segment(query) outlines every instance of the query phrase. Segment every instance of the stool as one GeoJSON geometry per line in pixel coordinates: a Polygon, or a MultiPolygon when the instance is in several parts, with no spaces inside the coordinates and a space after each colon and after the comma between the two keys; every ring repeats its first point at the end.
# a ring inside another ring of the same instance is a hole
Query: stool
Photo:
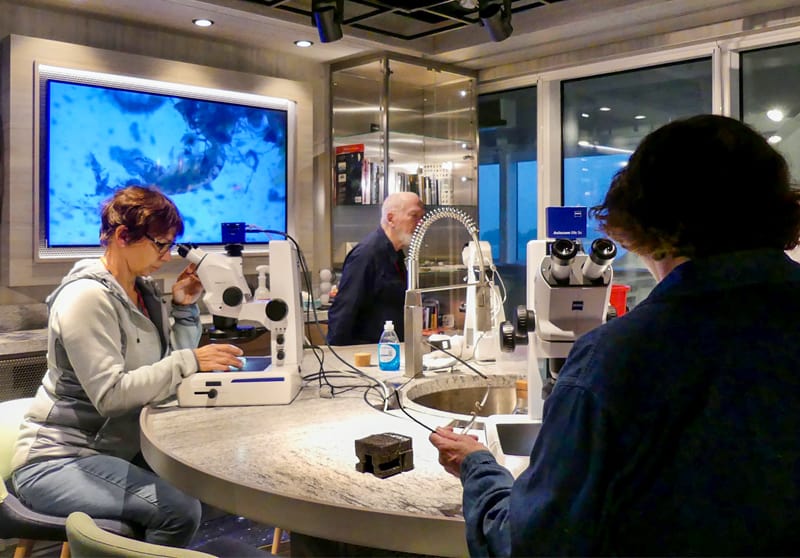
{"type": "Polygon", "coordinates": [[[271,554],[276,555],[279,553],[281,540],[282,530],[280,527],[275,527],[273,534],[273,540],[271,548],[271,554]]]}

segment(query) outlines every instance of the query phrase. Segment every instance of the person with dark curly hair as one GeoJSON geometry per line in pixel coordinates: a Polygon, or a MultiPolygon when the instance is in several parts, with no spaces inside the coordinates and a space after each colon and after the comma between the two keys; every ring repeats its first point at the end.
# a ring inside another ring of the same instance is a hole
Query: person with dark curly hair
{"type": "Polygon", "coordinates": [[[792,187],[786,161],[764,138],[740,121],[720,116],[702,115],[672,122],[649,134],[614,178],[603,202],[590,210],[606,234],[641,257],[659,283],[632,311],[578,338],[545,405],[543,423],[527,469],[515,480],[476,439],[441,428],[429,436],[446,470],[462,478],[468,546],[472,555],[526,556],[585,555],[795,555],[800,547],[800,332],[800,266],[784,253],[797,246],[800,233],[800,194],[792,187]]]}

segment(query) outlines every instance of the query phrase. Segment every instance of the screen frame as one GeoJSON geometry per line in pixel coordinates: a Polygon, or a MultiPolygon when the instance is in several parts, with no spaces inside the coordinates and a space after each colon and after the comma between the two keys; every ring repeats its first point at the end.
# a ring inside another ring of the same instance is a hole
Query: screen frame
{"type": "MultiPolygon", "coordinates": [[[[34,261],[39,262],[71,261],[87,257],[99,257],[105,250],[98,242],[98,246],[49,246],[47,236],[47,178],[48,126],[47,85],[50,80],[187,98],[286,111],[287,122],[286,137],[286,232],[291,234],[292,210],[290,200],[295,183],[297,118],[296,102],[288,99],[244,92],[191,85],[121,74],[117,74],[36,63],[34,73],[34,105],[38,119],[35,125],[38,136],[34,142],[34,160],[39,162],[34,167],[34,214],[33,227],[34,261]]],[[[259,255],[268,254],[268,243],[246,243],[245,250],[248,255],[259,255]]],[[[210,251],[224,251],[224,244],[203,244],[204,249],[210,251]]]]}

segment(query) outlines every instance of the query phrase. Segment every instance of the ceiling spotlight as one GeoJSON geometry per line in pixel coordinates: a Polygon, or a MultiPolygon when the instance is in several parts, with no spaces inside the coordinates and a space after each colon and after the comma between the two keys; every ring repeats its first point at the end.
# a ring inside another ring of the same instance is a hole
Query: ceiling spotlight
{"type": "Polygon", "coordinates": [[[294,41],[295,46],[303,48],[309,47],[313,45],[313,42],[309,40],[298,40],[294,41]]]}
{"type": "Polygon", "coordinates": [[[777,108],[774,108],[767,111],[766,114],[769,119],[775,122],[779,122],[783,120],[784,114],[782,110],[777,108]]]}
{"type": "Polygon", "coordinates": [[[511,0],[479,0],[479,17],[482,23],[486,28],[492,41],[498,42],[506,39],[512,34],[513,30],[511,23],[511,0]]]}
{"type": "Polygon", "coordinates": [[[341,25],[343,18],[343,0],[312,0],[312,21],[318,31],[321,42],[325,43],[337,41],[343,37],[341,25]]]}
{"type": "Polygon", "coordinates": [[[209,27],[213,25],[215,23],[211,20],[206,18],[198,18],[192,20],[193,24],[199,27],[209,27]]]}

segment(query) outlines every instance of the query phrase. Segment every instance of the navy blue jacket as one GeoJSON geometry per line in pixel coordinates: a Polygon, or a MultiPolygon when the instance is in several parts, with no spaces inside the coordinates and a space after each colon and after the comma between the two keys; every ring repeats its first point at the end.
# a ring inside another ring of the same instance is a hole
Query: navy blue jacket
{"type": "Polygon", "coordinates": [[[396,250],[382,228],[378,228],[367,236],[346,256],[338,288],[338,292],[328,313],[328,344],[335,345],[371,344],[378,342],[386,320],[392,320],[399,338],[403,341],[404,321],[404,309],[407,275],[402,252],[396,250]]]}
{"type": "Polygon", "coordinates": [[[635,310],[590,332],[576,342],[545,405],[543,427],[532,452],[530,467],[515,481],[486,451],[468,455],[461,470],[468,541],[471,555],[744,555],[798,555],[800,546],[800,266],[778,250],[740,253],[687,262],[674,269],[635,310]]]}

